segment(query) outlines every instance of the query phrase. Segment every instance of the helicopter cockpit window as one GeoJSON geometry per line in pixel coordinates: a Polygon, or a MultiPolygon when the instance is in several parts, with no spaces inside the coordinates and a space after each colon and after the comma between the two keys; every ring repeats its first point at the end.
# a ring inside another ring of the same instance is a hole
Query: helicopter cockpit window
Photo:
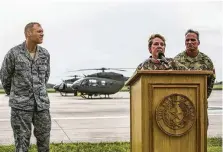
{"type": "Polygon", "coordinates": [[[72,84],[67,84],[67,88],[68,86],[69,88],[72,87],[72,84]]]}
{"type": "Polygon", "coordinates": [[[90,79],[89,81],[89,85],[92,86],[97,86],[98,85],[97,80],[93,79],[90,79]]]}
{"type": "Polygon", "coordinates": [[[106,82],[105,81],[101,81],[101,85],[104,86],[106,85],[106,82]]]}
{"type": "Polygon", "coordinates": [[[76,80],[78,81],[73,82],[73,84],[81,84],[84,79],[85,78],[81,78],[81,79],[76,80]]]}
{"type": "Polygon", "coordinates": [[[61,85],[59,87],[60,90],[62,90],[66,88],[66,84],[65,83],[61,83],[61,85]]]}
{"type": "Polygon", "coordinates": [[[89,84],[89,80],[83,80],[81,84],[83,86],[88,86],[89,84]]]}

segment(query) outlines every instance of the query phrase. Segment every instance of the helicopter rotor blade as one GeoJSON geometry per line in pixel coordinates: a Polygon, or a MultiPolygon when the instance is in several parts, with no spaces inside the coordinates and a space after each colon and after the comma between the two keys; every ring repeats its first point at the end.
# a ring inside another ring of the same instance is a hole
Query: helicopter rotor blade
{"type": "Polygon", "coordinates": [[[77,70],[72,70],[67,72],[73,72],[80,71],[91,70],[93,69],[81,69],[77,70]]]}
{"type": "Polygon", "coordinates": [[[67,72],[72,72],[81,71],[94,70],[100,70],[104,72],[106,70],[112,70],[123,71],[127,71],[124,69],[136,69],[134,68],[109,68],[101,67],[103,68],[98,68],[86,69],[82,69],[69,71],[67,72]]]}
{"type": "Polygon", "coordinates": [[[79,78],[83,76],[78,75],[69,75],[66,77],[70,77],[79,78]]]}
{"type": "Polygon", "coordinates": [[[82,69],[71,71],[69,72],[81,71],[94,70],[109,70],[109,68],[94,68],[90,69],[82,69]]]}
{"type": "Polygon", "coordinates": [[[135,68],[119,68],[122,69],[137,69],[135,68]]]}
{"type": "Polygon", "coordinates": [[[126,71],[126,70],[119,68],[121,69],[117,68],[110,68],[110,70],[114,70],[121,71],[126,71]]]}

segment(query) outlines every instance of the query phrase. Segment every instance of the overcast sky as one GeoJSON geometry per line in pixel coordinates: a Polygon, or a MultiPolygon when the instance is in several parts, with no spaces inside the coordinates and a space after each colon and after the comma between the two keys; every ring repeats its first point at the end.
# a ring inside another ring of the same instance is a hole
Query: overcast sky
{"type": "MultiPolygon", "coordinates": [[[[64,76],[75,74],[66,72],[69,70],[75,70],[85,68],[99,68],[103,67],[112,68],[136,68],[138,64],[150,56],[147,47],[147,41],[149,36],[155,33],[159,33],[165,36],[167,45],[166,52],[166,57],[173,57],[177,54],[185,49],[184,40],[184,35],[187,29],[191,28],[200,32],[200,51],[208,55],[212,60],[216,69],[217,81],[222,81],[222,1],[213,1],[205,2],[199,1],[195,2],[189,1],[180,2],[172,1],[135,1],[114,0],[94,1],[90,2],[86,0],[79,1],[63,0],[41,0],[37,1],[25,0],[7,0],[0,3],[0,16],[1,22],[0,27],[1,31],[0,40],[0,64],[1,64],[7,51],[14,46],[24,41],[24,28],[26,24],[32,21],[40,22],[45,32],[44,43],[40,45],[45,47],[51,55],[51,76],[49,82],[54,83],[60,82],[64,76]]],[[[122,73],[130,77],[132,71],[122,73]]],[[[97,71],[90,71],[92,73],[97,71]]]]}

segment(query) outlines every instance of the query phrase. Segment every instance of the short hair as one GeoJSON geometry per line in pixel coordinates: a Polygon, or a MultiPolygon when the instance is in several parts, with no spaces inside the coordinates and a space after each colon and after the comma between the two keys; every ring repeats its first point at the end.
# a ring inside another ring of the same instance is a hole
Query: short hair
{"type": "Polygon", "coordinates": [[[40,26],[41,26],[40,23],[36,22],[32,22],[28,23],[25,27],[24,32],[26,36],[26,32],[29,30],[36,24],[40,26]]]}
{"type": "Polygon", "coordinates": [[[157,38],[161,38],[159,39],[163,40],[164,44],[165,47],[166,45],[165,40],[164,36],[163,36],[160,34],[154,34],[150,36],[148,40],[148,46],[150,49],[151,45],[152,47],[153,39],[157,38]]]}
{"type": "Polygon", "coordinates": [[[199,32],[192,29],[188,29],[185,34],[185,36],[189,33],[193,33],[197,35],[197,39],[200,44],[199,33],[199,32]]]}

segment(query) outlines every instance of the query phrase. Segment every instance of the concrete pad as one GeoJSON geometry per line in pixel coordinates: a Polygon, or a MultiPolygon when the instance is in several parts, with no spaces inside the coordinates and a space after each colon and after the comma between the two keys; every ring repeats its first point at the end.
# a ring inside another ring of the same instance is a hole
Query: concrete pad
{"type": "MultiPolygon", "coordinates": [[[[71,142],[105,142],[126,141],[130,141],[130,105],[129,92],[122,92],[114,95],[112,99],[89,99],[87,100],[80,97],[76,97],[72,96],[63,97],[56,93],[48,94],[51,102],[51,107],[50,109],[52,121],[51,141],[52,143],[71,142]]],[[[209,116],[209,121],[208,136],[210,137],[215,136],[222,137],[222,91],[213,91],[211,96],[208,98],[210,108],[208,112],[209,116]]],[[[8,105],[8,97],[4,95],[0,95],[0,143],[5,145],[10,144],[14,144],[13,134],[10,123],[10,108],[8,105]]],[[[31,143],[36,145],[36,141],[32,131],[31,143]]]]}

